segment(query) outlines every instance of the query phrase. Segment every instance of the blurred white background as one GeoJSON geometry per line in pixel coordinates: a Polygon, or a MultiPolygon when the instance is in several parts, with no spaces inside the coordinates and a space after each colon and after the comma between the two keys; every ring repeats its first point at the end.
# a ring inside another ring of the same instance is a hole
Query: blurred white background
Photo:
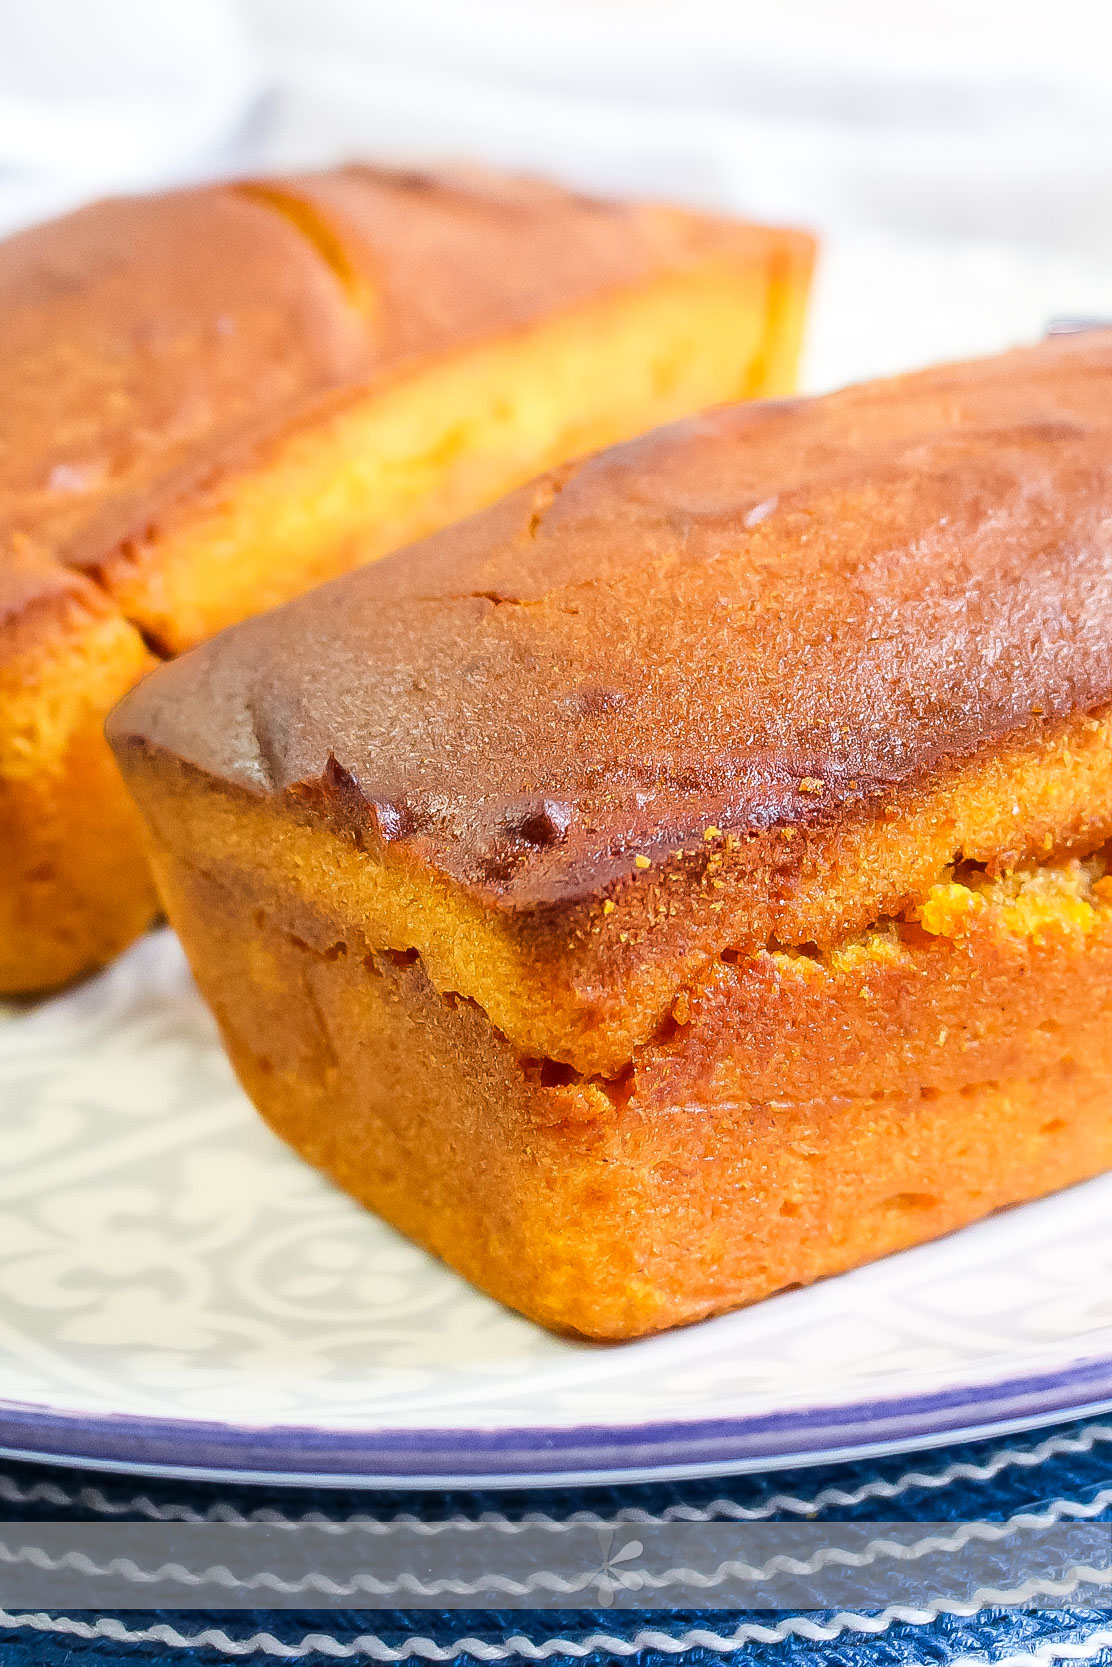
{"type": "Polygon", "coordinates": [[[96,195],[240,171],[320,164],[352,156],[408,161],[465,156],[541,172],[605,192],[666,196],[816,228],[825,242],[805,370],[811,388],[1035,338],[1052,315],[1112,315],[1112,5],[1100,0],[592,0],[0,0],[0,230],[11,229],[96,195]]]}

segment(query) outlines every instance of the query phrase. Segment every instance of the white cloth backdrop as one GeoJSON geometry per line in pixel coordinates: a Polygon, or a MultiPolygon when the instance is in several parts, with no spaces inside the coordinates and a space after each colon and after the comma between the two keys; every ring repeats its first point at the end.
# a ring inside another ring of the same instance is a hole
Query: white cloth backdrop
{"type": "Polygon", "coordinates": [[[555,174],[589,188],[673,197],[814,226],[825,240],[805,375],[811,387],[1034,338],[1053,314],[1112,314],[1112,6],[1098,0],[751,0],[0,0],[0,231],[102,193],[232,172],[321,163],[352,155],[421,160],[461,155],[555,174]]]}

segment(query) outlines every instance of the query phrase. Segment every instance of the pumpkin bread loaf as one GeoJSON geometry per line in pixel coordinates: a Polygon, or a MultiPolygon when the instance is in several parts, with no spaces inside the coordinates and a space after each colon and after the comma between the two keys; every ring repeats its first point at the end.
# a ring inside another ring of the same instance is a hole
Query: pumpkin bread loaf
{"type": "Polygon", "coordinates": [[[601,1338],[625,1338],[708,1315],[927,1239],[1112,1166],[1112,446],[1112,333],[1099,333],[797,402],[719,409],[548,474],[474,518],[222,636],[151,677],[115,711],[108,733],[146,819],[165,901],[248,1091],[271,1126],[338,1183],[495,1296],[548,1325],[601,1338]]]}
{"type": "Polygon", "coordinates": [[[149,921],[156,903],[130,807],[99,729],[110,704],[158,659],[480,506],[552,463],[714,401],[791,386],[812,249],[809,238],[655,207],[600,204],[539,183],[488,176],[431,176],[350,167],[319,175],[221,186],[99,204],[0,243],[0,995],[51,987],[107,959],[149,921]]]}

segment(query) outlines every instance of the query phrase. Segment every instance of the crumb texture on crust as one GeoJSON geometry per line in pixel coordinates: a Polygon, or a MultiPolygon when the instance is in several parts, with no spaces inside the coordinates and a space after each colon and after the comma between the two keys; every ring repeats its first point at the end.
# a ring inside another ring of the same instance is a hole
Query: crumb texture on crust
{"type": "Polygon", "coordinates": [[[382,946],[419,949],[437,986],[475,999],[515,1044],[589,1072],[614,1070],[657,1029],[676,990],[723,950],[833,942],[917,898],[953,861],[978,860],[997,870],[1060,852],[1088,853],[1112,833],[1112,444],[1112,334],[1098,333],[805,401],[713,411],[550,474],[475,518],[229,634],[151,680],[113,719],[114,740],[150,816],[172,800],[182,827],[212,817],[229,872],[262,865],[322,922],[354,914],[382,946]]]}

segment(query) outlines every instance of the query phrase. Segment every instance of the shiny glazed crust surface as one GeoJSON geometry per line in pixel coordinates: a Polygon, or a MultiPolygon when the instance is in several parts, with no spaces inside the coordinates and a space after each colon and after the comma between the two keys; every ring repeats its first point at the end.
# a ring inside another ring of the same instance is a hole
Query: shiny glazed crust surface
{"type": "MultiPolygon", "coordinates": [[[[605,205],[537,183],[482,175],[438,176],[349,167],[321,175],[237,184],[101,203],[0,243],[0,583],[14,596],[28,567],[70,569],[111,600],[120,640],[132,639],[115,681],[94,678],[73,709],[72,768],[84,772],[78,732],[94,734],[111,701],[159,655],[175,653],[230,623],[477,506],[551,461],[715,397],[787,385],[794,369],[810,240],[650,206],[605,205]],[[721,324],[718,365],[690,332],[702,309],[721,324]],[[580,331],[585,371],[544,392],[551,363],[571,363],[580,331]],[[585,360],[614,343],[611,370],[591,393],[585,360]]],[[[55,761],[2,788],[23,848],[0,880],[0,991],[32,990],[76,974],[115,952],[150,914],[151,879],[121,829],[134,819],[97,739],[82,791],[103,813],[90,819],[93,844],[67,857],[35,850],[37,804],[57,830],[75,801],[55,761]],[[54,905],[40,886],[27,877],[51,867],[54,905]]],[[[48,671],[0,641],[6,684],[31,698],[48,671]]],[[[24,748],[28,725],[22,716],[7,740],[24,748]]]]}

